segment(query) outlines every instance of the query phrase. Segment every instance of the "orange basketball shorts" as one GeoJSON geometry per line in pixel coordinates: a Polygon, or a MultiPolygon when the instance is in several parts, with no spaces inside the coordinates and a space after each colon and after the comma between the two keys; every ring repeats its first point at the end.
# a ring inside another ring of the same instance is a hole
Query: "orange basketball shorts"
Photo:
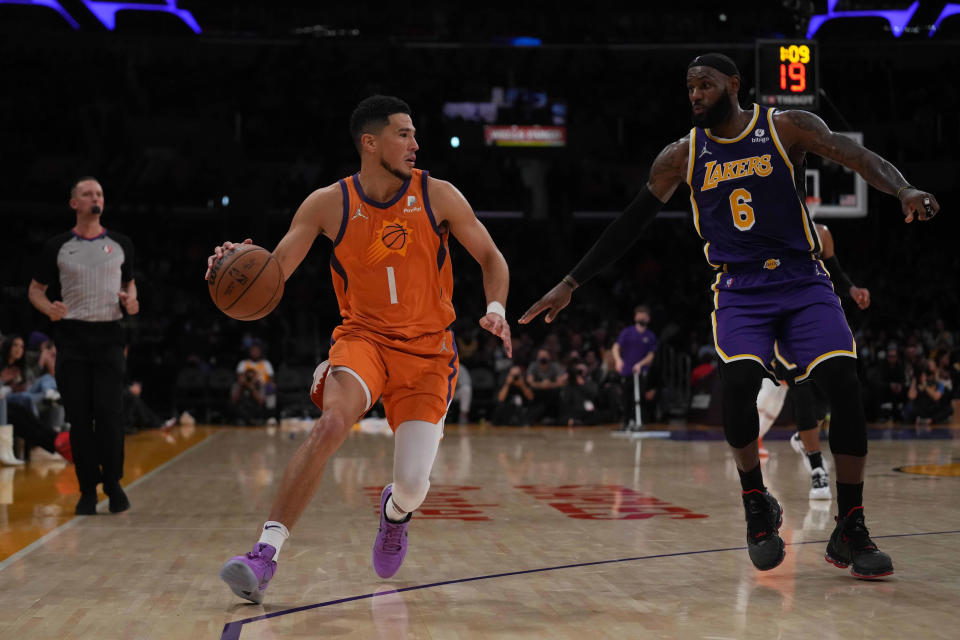
{"type": "MultiPolygon", "coordinates": [[[[363,380],[369,390],[372,404],[381,396],[388,423],[394,431],[404,421],[415,420],[437,423],[444,417],[455,389],[459,370],[459,363],[453,331],[447,330],[410,339],[393,339],[371,331],[340,326],[333,333],[334,342],[329,355],[329,370],[339,367],[349,368],[363,380]]],[[[325,375],[312,389],[311,398],[321,409],[325,375]]]]}

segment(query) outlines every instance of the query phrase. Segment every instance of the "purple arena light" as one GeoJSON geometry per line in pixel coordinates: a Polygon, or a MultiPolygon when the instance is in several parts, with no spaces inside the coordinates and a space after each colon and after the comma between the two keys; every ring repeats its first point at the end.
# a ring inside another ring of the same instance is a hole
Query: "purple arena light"
{"type": "Polygon", "coordinates": [[[806,35],[807,39],[812,39],[817,30],[827,21],[838,18],[873,17],[880,17],[887,20],[895,37],[900,37],[919,6],[919,0],[915,1],[907,8],[903,10],[876,10],[834,11],[838,0],[827,0],[827,14],[816,14],[811,17],[806,35]]]}
{"type": "Polygon", "coordinates": [[[189,11],[178,8],[176,0],[167,0],[162,4],[148,4],[128,2],[105,2],[94,0],[83,0],[84,5],[102,22],[107,29],[114,30],[116,26],[116,15],[118,11],[125,10],[162,12],[172,14],[180,19],[195,33],[201,33],[202,29],[189,11]]]}
{"type": "Polygon", "coordinates": [[[929,33],[929,37],[932,37],[938,29],[943,20],[953,15],[960,14],[960,4],[952,3],[947,3],[944,7],[931,29],[929,33]]]}
{"type": "Polygon", "coordinates": [[[46,7],[54,10],[70,24],[73,29],[79,29],[80,25],[76,21],[60,4],[57,0],[0,0],[0,4],[26,5],[46,7]]]}

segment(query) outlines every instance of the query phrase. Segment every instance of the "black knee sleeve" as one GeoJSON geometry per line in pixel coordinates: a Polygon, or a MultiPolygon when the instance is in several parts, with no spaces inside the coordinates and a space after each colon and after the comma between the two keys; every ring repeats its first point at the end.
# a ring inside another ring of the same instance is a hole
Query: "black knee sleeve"
{"type": "Polygon", "coordinates": [[[861,387],[857,372],[855,359],[847,357],[834,357],[819,364],[813,369],[811,376],[818,386],[825,393],[831,408],[831,423],[829,437],[831,453],[855,456],[865,456],[867,452],[867,444],[866,421],[861,396],[861,387]]]}
{"type": "Polygon", "coordinates": [[[790,388],[790,392],[794,418],[799,432],[815,429],[826,414],[828,406],[826,397],[813,381],[808,381],[790,388]]]}
{"type": "Polygon", "coordinates": [[[757,362],[750,360],[740,360],[728,363],[721,363],[719,368],[722,392],[722,414],[724,433],[727,441],[733,448],[743,448],[757,439],[759,434],[759,421],[756,400],[765,371],[757,362]]]}

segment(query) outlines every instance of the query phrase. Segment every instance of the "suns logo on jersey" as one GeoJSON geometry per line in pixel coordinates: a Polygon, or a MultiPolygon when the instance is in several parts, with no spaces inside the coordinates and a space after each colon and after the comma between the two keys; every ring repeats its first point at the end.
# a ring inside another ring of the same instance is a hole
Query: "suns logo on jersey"
{"type": "Polygon", "coordinates": [[[391,221],[383,220],[367,251],[367,258],[370,263],[379,262],[391,254],[398,254],[404,258],[410,244],[411,230],[407,221],[395,218],[391,221]]]}
{"type": "Polygon", "coordinates": [[[771,154],[765,154],[761,156],[755,156],[718,164],[714,161],[705,162],[704,181],[700,191],[712,190],[721,182],[753,175],[765,177],[772,173],[771,154]]]}

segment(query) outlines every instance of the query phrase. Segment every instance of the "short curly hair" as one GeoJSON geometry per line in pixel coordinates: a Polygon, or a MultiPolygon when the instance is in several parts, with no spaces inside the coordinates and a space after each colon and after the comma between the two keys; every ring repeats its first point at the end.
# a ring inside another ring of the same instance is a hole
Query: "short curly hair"
{"type": "Polygon", "coordinates": [[[410,115],[411,111],[409,105],[398,97],[381,95],[373,95],[362,100],[353,111],[350,120],[350,133],[356,147],[360,150],[360,138],[366,133],[377,134],[389,123],[389,117],[394,114],[401,113],[410,115]]]}

